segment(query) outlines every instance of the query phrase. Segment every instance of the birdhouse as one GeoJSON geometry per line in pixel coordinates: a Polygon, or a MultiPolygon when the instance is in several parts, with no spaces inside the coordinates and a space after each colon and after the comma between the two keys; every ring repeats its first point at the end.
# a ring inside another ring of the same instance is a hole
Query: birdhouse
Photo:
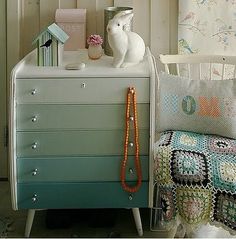
{"type": "Polygon", "coordinates": [[[37,43],[37,60],[38,66],[58,66],[62,64],[63,52],[63,48],[64,44],[69,37],[57,24],[53,23],[45,29],[34,39],[33,44],[37,43]]]}

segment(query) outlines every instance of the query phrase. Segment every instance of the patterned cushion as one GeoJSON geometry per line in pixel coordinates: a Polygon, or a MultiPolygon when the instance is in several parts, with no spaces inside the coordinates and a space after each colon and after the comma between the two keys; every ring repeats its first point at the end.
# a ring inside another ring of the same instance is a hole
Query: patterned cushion
{"type": "Polygon", "coordinates": [[[236,140],[213,135],[206,135],[183,131],[166,131],[161,134],[160,140],[156,142],[155,146],[154,165],[154,180],[159,184],[160,188],[159,192],[163,209],[163,217],[165,221],[171,221],[177,214],[187,223],[193,225],[208,221],[212,223],[221,224],[228,228],[232,232],[236,233],[236,140]]]}
{"type": "Polygon", "coordinates": [[[207,134],[215,134],[236,139],[236,80],[223,80],[225,81],[215,80],[210,81],[204,80],[189,80],[189,79],[172,75],[162,72],[159,76],[159,105],[157,113],[158,122],[157,127],[158,132],[162,132],[168,130],[180,130],[189,131],[207,134]]]}

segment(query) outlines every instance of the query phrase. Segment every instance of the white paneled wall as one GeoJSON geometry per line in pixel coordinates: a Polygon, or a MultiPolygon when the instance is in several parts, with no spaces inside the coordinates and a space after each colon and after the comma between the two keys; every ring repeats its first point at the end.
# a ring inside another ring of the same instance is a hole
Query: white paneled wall
{"type": "Polygon", "coordinates": [[[150,33],[151,35],[150,28],[150,2],[152,1],[146,0],[135,0],[133,1],[134,15],[134,22],[133,20],[134,31],[141,35],[144,40],[146,45],[150,46],[150,33]]]}
{"type": "Polygon", "coordinates": [[[95,33],[99,34],[103,36],[104,34],[104,23],[103,25],[104,20],[104,16],[103,11],[104,13],[104,8],[111,6],[113,6],[114,2],[113,0],[77,0],[77,8],[86,8],[87,10],[87,36],[95,33]]]}
{"type": "Polygon", "coordinates": [[[177,42],[178,20],[178,0],[151,0],[150,11],[150,27],[151,31],[150,38],[150,44],[152,51],[156,56],[161,53],[163,54],[172,53],[177,53],[177,42]]]}
{"type": "Polygon", "coordinates": [[[4,0],[0,1],[0,23],[1,21],[0,28],[0,53],[1,51],[0,58],[0,178],[4,178],[7,177],[7,151],[5,139],[4,134],[4,130],[7,124],[6,109],[6,97],[7,93],[6,88],[6,39],[6,23],[5,25],[6,19],[6,11],[5,13],[6,2],[7,1],[4,0]]]}
{"type": "MultiPolygon", "coordinates": [[[[95,33],[102,35],[104,35],[104,8],[111,6],[132,6],[134,9],[134,30],[142,36],[147,46],[151,46],[153,52],[156,56],[160,53],[164,53],[175,52],[177,48],[177,16],[178,0],[18,0],[20,3],[21,13],[20,36],[20,56],[22,57],[34,47],[31,43],[33,38],[37,35],[39,31],[54,21],[55,12],[57,8],[87,8],[87,35],[95,33]]],[[[7,0],[10,1],[17,1],[15,0],[7,0]]]]}

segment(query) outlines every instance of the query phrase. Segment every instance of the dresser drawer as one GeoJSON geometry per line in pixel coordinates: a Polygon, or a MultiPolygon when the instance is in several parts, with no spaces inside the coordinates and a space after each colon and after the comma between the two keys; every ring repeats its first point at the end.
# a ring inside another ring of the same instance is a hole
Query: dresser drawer
{"type": "MultiPolygon", "coordinates": [[[[57,130],[66,129],[124,129],[125,125],[125,117],[126,105],[122,104],[106,105],[44,105],[37,105],[25,104],[23,105],[17,105],[17,130],[30,130],[59,129],[57,130]]],[[[139,128],[149,128],[149,104],[138,104],[137,108],[138,112],[138,122],[139,128]]]]}
{"type": "Polygon", "coordinates": [[[137,94],[137,103],[149,103],[149,78],[86,78],[82,79],[70,78],[68,79],[21,79],[17,80],[16,87],[16,99],[18,104],[29,103],[69,103],[92,104],[113,104],[125,103],[126,99],[127,88],[131,86],[136,88],[137,94]]]}
{"type": "MultiPolygon", "coordinates": [[[[105,155],[123,155],[124,147],[124,130],[117,130],[97,131],[93,130],[89,131],[83,130],[85,131],[65,131],[43,132],[17,132],[17,148],[17,157],[45,156],[59,155],[63,156],[68,155],[68,156],[79,155],[89,156],[90,155],[100,156],[105,155]]],[[[140,155],[149,155],[149,130],[139,130],[140,148],[140,155]]],[[[129,155],[134,155],[135,147],[129,147],[129,155]]],[[[130,135],[133,140],[133,130],[130,135]]]]}
{"type": "Polygon", "coordinates": [[[119,208],[148,207],[148,182],[143,182],[141,188],[137,193],[131,194],[128,193],[123,190],[119,182],[108,182],[104,183],[26,183],[18,184],[18,191],[17,195],[19,209],[41,209],[72,208],[119,208]]]}
{"type": "MultiPolygon", "coordinates": [[[[83,182],[98,181],[120,181],[120,173],[121,163],[124,157],[120,156],[105,156],[101,157],[77,157],[55,158],[17,158],[17,168],[18,182],[70,182],[74,182],[78,181],[83,182]]],[[[127,176],[126,181],[133,181],[137,179],[137,176],[135,168],[134,156],[128,158],[127,171],[127,176]]],[[[148,176],[149,160],[148,156],[140,156],[140,158],[142,169],[142,180],[148,180],[148,176]]]]}

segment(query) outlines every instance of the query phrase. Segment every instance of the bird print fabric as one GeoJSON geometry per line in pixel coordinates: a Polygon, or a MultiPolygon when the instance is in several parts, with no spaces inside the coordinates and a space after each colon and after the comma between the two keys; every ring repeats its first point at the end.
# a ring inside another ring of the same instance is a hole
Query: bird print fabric
{"type": "MultiPolygon", "coordinates": [[[[178,34],[178,50],[179,54],[195,54],[212,55],[210,54],[219,55],[236,55],[236,0],[195,0],[189,1],[183,0],[179,0],[179,11],[178,34]]],[[[211,74],[209,66],[204,66],[202,72],[202,79],[209,79],[210,75],[217,79],[217,80],[222,78],[222,70],[219,65],[216,64],[211,67],[211,74]]],[[[234,71],[233,67],[227,66],[223,78],[232,78],[233,72],[234,71]]],[[[180,66],[180,72],[183,76],[187,76],[187,66],[180,66]]]]}
{"type": "Polygon", "coordinates": [[[187,53],[194,53],[194,52],[189,45],[186,40],[182,38],[182,39],[179,40],[179,47],[183,48],[186,52],[187,50],[187,53]]]}

